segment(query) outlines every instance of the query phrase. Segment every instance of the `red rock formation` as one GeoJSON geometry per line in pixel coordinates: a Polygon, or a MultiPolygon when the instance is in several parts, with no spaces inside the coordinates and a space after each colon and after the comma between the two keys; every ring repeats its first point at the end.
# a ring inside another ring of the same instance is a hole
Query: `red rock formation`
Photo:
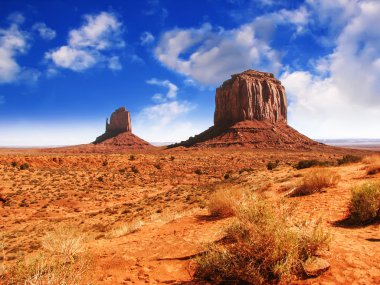
{"type": "Polygon", "coordinates": [[[130,112],[125,109],[125,107],[121,107],[111,114],[110,121],[110,123],[108,123],[108,119],[107,117],[106,124],[106,133],[114,133],[131,132],[132,128],[130,112]]]}
{"type": "Polygon", "coordinates": [[[287,119],[287,106],[285,90],[280,81],[275,79],[273,74],[251,70],[248,70],[243,73],[232,75],[230,79],[224,82],[216,91],[215,103],[216,107],[214,115],[214,126],[221,127],[229,126],[241,121],[248,120],[265,120],[274,123],[282,122],[286,123],[287,119]]]}
{"type": "Polygon", "coordinates": [[[110,121],[106,120],[106,132],[100,136],[96,138],[94,144],[99,145],[103,147],[109,148],[124,149],[122,148],[131,149],[140,149],[152,147],[149,143],[133,134],[132,133],[132,126],[130,113],[124,108],[126,107],[121,107],[111,114],[110,121]]]}
{"type": "Polygon", "coordinates": [[[230,79],[224,82],[216,91],[215,102],[214,125],[204,132],[178,144],[175,144],[169,147],[183,146],[188,147],[215,147],[238,146],[261,148],[309,148],[320,145],[320,144],[306,137],[287,125],[287,104],[285,90],[280,81],[274,78],[273,74],[251,70],[248,70],[239,74],[232,75],[230,79]]]}

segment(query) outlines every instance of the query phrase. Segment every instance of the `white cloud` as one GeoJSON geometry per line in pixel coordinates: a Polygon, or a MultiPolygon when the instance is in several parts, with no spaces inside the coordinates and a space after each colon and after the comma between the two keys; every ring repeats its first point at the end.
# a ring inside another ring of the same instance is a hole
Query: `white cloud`
{"type": "MultiPolygon", "coordinates": [[[[310,136],[320,138],[361,137],[379,138],[380,128],[379,120],[380,116],[380,65],[380,31],[378,27],[380,11],[380,2],[374,1],[356,1],[356,12],[341,31],[336,41],[336,47],[332,53],[316,61],[316,69],[319,74],[313,74],[309,71],[301,71],[287,72],[282,75],[281,79],[286,88],[290,102],[289,111],[289,120],[296,128],[310,136]]],[[[352,9],[349,4],[347,9],[352,9]]],[[[351,14],[347,12],[342,14],[351,14]]]]}
{"type": "Polygon", "coordinates": [[[122,24],[117,18],[114,14],[106,12],[102,12],[97,15],[85,15],[84,18],[86,23],[78,29],[71,30],[69,33],[69,45],[73,47],[80,48],[93,48],[99,50],[124,47],[125,43],[121,37],[122,29],[122,24]]]}
{"type": "Polygon", "coordinates": [[[63,46],[54,51],[49,53],[47,57],[54,61],[55,64],[61,67],[71,69],[75,71],[81,71],[89,68],[96,64],[97,60],[97,56],[90,51],[78,49],[73,48],[69,46],[63,46]]]}
{"type": "Polygon", "coordinates": [[[20,29],[19,24],[21,24],[24,20],[23,16],[17,12],[8,17],[12,21],[7,29],[0,28],[0,84],[5,83],[11,83],[19,81],[30,82],[34,82],[39,77],[39,72],[19,65],[17,61],[17,57],[26,53],[29,47],[28,41],[29,37],[28,33],[20,29]]]}
{"type": "Polygon", "coordinates": [[[32,30],[33,30],[37,31],[42,39],[47,40],[51,40],[55,38],[56,36],[56,32],[52,29],[48,27],[47,26],[45,23],[37,23],[33,25],[32,30]]]}
{"type": "Polygon", "coordinates": [[[141,45],[145,46],[151,44],[155,39],[153,35],[149,32],[143,32],[140,37],[140,41],[141,45]]]}
{"type": "Polygon", "coordinates": [[[153,78],[145,82],[152,85],[160,86],[168,88],[168,92],[166,94],[166,98],[169,99],[174,99],[177,97],[178,87],[174,84],[168,80],[159,80],[155,78],[153,78]]]}
{"type": "Polygon", "coordinates": [[[45,58],[51,60],[58,67],[70,69],[74,71],[82,71],[90,68],[100,63],[102,63],[109,68],[113,70],[119,70],[122,68],[119,57],[108,53],[110,51],[124,47],[125,43],[122,37],[123,28],[121,23],[114,14],[106,12],[102,12],[96,15],[84,15],[85,22],[80,28],[71,30],[69,34],[68,44],[46,53],[45,58]]]}
{"type": "Polygon", "coordinates": [[[150,141],[158,142],[177,141],[178,138],[185,139],[185,136],[193,135],[194,127],[188,121],[184,120],[184,115],[193,110],[196,106],[189,102],[177,99],[178,87],[168,80],[160,80],[153,78],[145,82],[148,84],[167,88],[167,93],[165,94],[157,93],[152,96],[152,100],[157,103],[143,108],[136,118],[136,127],[134,127],[136,133],[149,140],[150,141]],[[189,129],[182,129],[186,125],[189,129]]]}
{"type": "Polygon", "coordinates": [[[155,50],[155,55],[159,61],[167,67],[191,78],[202,84],[209,85],[216,85],[221,83],[232,74],[250,68],[269,71],[276,73],[281,69],[280,54],[269,46],[271,32],[276,26],[284,24],[294,26],[297,33],[301,33],[308,20],[308,13],[305,7],[301,7],[293,11],[284,10],[259,17],[254,20],[235,29],[225,30],[221,28],[216,28],[207,23],[198,28],[180,29],[177,28],[166,32],[162,35],[155,50]]]}

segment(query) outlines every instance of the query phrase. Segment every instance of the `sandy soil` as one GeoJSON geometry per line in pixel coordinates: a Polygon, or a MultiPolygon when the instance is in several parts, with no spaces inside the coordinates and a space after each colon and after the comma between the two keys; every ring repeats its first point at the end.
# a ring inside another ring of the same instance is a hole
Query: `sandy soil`
{"type": "MultiPolygon", "coordinates": [[[[195,264],[194,256],[203,250],[203,244],[221,238],[223,226],[229,223],[229,219],[214,219],[209,216],[206,207],[209,194],[217,189],[241,188],[251,191],[258,191],[269,197],[279,197],[308,170],[296,170],[292,165],[303,158],[334,162],[346,153],[369,154],[364,152],[332,148],[321,151],[293,151],[230,149],[199,150],[175,149],[167,150],[131,151],[123,153],[74,154],[39,150],[0,150],[0,195],[4,201],[0,203],[0,229],[5,245],[5,255],[0,260],[9,266],[42,250],[41,238],[59,224],[69,224],[80,229],[87,236],[86,244],[94,259],[91,277],[94,284],[199,284],[193,277],[195,264]],[[144,221],[141,230],[120,236],[111,235],[115,230],[134,221],[144,221]],[[266,170],[266,163],[280,161],[279,167],[272,171],[266,170]],[[29,168],[20,171],[19,165],[28,162],[29,168]]],[[[362,227],[339,226],[338,222],[346,217],[352,186],[366,180],[380,179],[379,174],[368,177],[362,163],[332,167],[341,174],[342,180],[336,187],[328,188],[325,192],[309,196],[289,199],[296,201],[298,213],[312,219],[320,217],[333,236],[331,247],[326,259],[331,263],[331,269],[316,279],[299,280],[300,284],[380,284],[380,230],[378,224],[362,227]]]]}

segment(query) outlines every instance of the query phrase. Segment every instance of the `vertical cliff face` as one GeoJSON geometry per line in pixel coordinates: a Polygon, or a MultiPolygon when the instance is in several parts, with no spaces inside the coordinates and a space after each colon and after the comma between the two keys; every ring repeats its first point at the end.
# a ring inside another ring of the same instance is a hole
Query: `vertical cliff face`
{"type": "Polygon", "coordinates": [[[280,81],[274,78],[273,74],[251,70],[248,70],[239,74],[232,75],[230,79],[224,82],[216,91],[215,103],[216,107],[214,115],[214,127],[227,127],[239,122],[249,120],[267,121],[273,123],[287,123],[287,104],[285,90],[280,81]]]}
{"type": "Polygon", "coordinates": [[[251,70],[248,70],[238,74],[232,75],[231,79],[227,80],[216,90],[214,120],[214,125],[205,131],[180,143],[169,146],[170,147],[184,146],[187,147],[222,147],[237,146],[257,148],[278,148],[301,149],[309,149],[312,147],[320,146],[320,144],[306,137],[287,125],[287,103],[285,90],[280,81],[274,78],[273,74],[251,70]]]}
{"type": "Polygon", "coordinates": [[[121,107],[111,114],[110,120],[109,124],[107,118],[106,127],[106,133],[113,134],[125,132],[131,132],[132,128],[130,112],[125,109],[125,107],[121,107]]]}

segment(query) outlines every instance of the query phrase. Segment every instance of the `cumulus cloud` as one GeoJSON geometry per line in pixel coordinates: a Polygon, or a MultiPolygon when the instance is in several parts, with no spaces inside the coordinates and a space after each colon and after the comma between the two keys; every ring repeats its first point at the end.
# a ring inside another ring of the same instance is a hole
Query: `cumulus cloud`
{"type": "Polygon", "coordinates": [[[270,46],[270,30],[281,24],[294,26],[297,33],[301,33],[303,27],[307,22],[307,11],[304,6],[294,11],[283,10],[260,17],[251,22],[234,29],[226,30],[219,27],[214,27],[208,23],[203,24],[200,28],[181,29],[177,28],[166,32],[162,35],[155,50],[155,56],[162,64],[169,68],[187,76],[204,85],[217,85],[234,73],[251,68],[263,70],[269,70],[275,73],[279,72],[281,66],[281,61],[280,54],[270,46]]]}
{"type": "Polygon", "coordinates": [[[178,136],[184,139],[190,135],[194,135],[194,128],[192,124],[183,120],[183,116],[195,108],[195,105],[184,100],[180,100],[177,98],[178,88],[176,85],[168,80],[160,80],[153,78],[145,82],[148,84],[166,88],[167,90],[166,94],[157,93],[152,96],[152,100],[156,103],[143,108],[141,112],[137,115],[136,132],[148,140],[157,142],[178,140],[178,136]],[[185,125],[189,127],[187,130],[182,128],[185,125]],[[166,140],[164,134],[168,135],[166,140]]]}
{"type": "Polygon", "coordinates": [[[46,53],[45,58],[49,59],[58,67],[70,69],[74,71],[82,71],[90,68],[100,63],[104,63],[109,68],[113,70],[118,70],[122,68],[118,57],[109,53],[114,50],[119,49],[125,46],[125,42],[122,38],[123,29],[122,24],[114,14],[106,12],[102,12],[96,15],[85,15],[83,25],[77,29],[70,30],[67,45],[62,46],[46,53]]]}
{"type": "Polygon", "coordinates": [[[39,73],[38,71],[33,70],[20,66],[17,61],[17,57],[26,53],[29,47],[28,41],[30,36],[27,32],[20,29],[20,24],[24,23],[24,17],[18,13],[14,13],[8,18],[11,22],[9,28],[0,28],[0,83],[10,83],[20,81],[32,82],[38,79],[39,73]]]}
{"type": "Polygon", "coordinates": [[[56,37],[56,33],[53,29],[49,28],[45,23],[38,22],[40,23],[37,23],[32,26],[32,30],[37,31],[42,39],[47,40],[51,40],[55,38],[56,37]]]}
{"type": "MultiPolygon", "coordinates": [[[[380,3],[376,1],[349,1],[341,0],[340,2],[348,2],[356,4],[356,15],[346,19],[347,23],[341,31],[336,40],[336,46],[332,53],[316,61],[316,72],[306,71],[300,71],[286,72],[282,75],[281,79],[286,88],[290,102],[289,113],[290,122],[298,129],[313,137],[331,138],[348,137],[365,137],[372,138],[377,137],[380,132],[380,125],[378,121],[380,117],[380,84],[379,80],[380,76],[380,30],[377,29],[378,19],[380,12],[380,3]]],[[[349,11],[345,12],[342,11],[341,15],[351,15],[349,11]]],[[[352,10],[351,5],[347,5],[347,9],[352,10]]],[[[337,7],[333,6],[332,10],[336,12],[337,7]]],[[[325,15],[330,13],[326,5],[327,10],[325,15]]]]}
{"type": "Polygon", "coordinates": [[[177,97],[178,87],[174,84],[168,80],[159,80],[155,78],[153,78],[151,79],[146,81],[147,84],[159,86],[167,88],[168,90],[165,96],[161,94],[155,94],[153,97],[153,99],[159,97],[156,95],[161,95],[159,96],[161,100],[174,99],[177,97]]]}

